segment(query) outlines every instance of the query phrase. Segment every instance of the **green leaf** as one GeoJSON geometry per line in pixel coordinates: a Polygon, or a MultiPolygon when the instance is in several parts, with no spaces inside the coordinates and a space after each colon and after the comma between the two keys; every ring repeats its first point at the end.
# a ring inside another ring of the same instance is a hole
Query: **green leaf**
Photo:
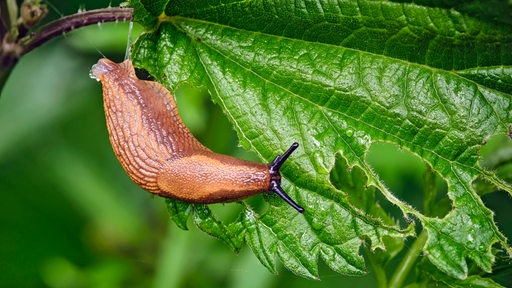
{"type": "Polygon", "coordinates": [[[479,67],[463,70],[457,71],[458,74],[469,79],[474,81],[484,86],[501,91],[501,92],[510,93],[512,90],[512,67],[508,66],[501,66],[497,67],[479,67]]]}
{"type": "Polygon", "coordinates": [[[224,224],[214,216],[209,208],[205,205],[193,205],[194,212],[193,215],[193,219],[196,226],[205,232],[221,240],[225,243],[236,253],[240,250],[242,243],[244,235],[240,221],[236,221],[228,225],[224,224]]]}
{"type": "Polygon", "coordinates": [[[179,228],[184,230],[188,230],[187,222],[189,218],[192,211],[191,210],[190,204],[180,201],[173,200],[169,199],[166,199],[167,206],[170,217],[176,224],[179,228]]]}
{"type": "Polygon", "coordinates": [[[413,4],[373,1],[225,1],[221,3],[206,1],[176,1],[168,3],[153,30],[141,36],[135,44],[133,62],[147,70],[172,91],[184,83],[207,87],[216,103],[221,106],[237,132],[243,147],[255,152],[265,161],[269,161],[296,140],[302,145],[283,168],[285,190],[307,210],[303,215],[298,214],[280,200],[269,195],[269,208],[262,216],[246,208],[237,222],[229,225],[244,226],[245,240],[263,264],[271,271],[276,272],[275,255],[294,273],[311,278],[317,278],[317,261],[320,256],[335,272],[358,275],[366,270],[359,251],[365,241],[372,249],[384,248],[384,237],[402,239],[412,233],[412,226],[402,229],[382,215],[382,210],[362,209],[349,187],[333,186],[330,175],[334,168],[336,155],[344,160],[348,169],[360,169],[366,177],[357,177],[356,186],[379,190],[386,199],[401,209],[405,216],[414,215],[429,233],[424,252],[432,263],[449,276],[463,279],[468,276],[467,259],[474,261],[482,270],[490,272],[495,258],[490,248],[496,243],[511,254],[510,246],[494,222],[492,212],[485,206],[471,184],[477,176],[512,194],[510,185],[478,165],[479,149],[493,134],[506,134],[512,119],[512,96],[508,79],[512,60],[512,28],[507,24],[482,21],[451,9],[434,8],[413,4]],[[367,163],[365,156],[371,144],[378,141],[392,142],[420,157],[446,180],[453,209],[443,218],[430,218],[394,196],[367,163]]]}
{"type": "Polygon", "coordinates": [[[141,3],[144,8],[144,10],[153,16],[156,17],[160,16],[164,11],[165,5],[166,5],[168,1],[166,0],[140,0],[139,3],[141,3]]]}
{"type": "Polygon", "coordinates": [[[184,230],[188,230],[187,221],[192,214],[193,221],[196,226],[205,232],[219,239],[229,246],[235,253],[238,253],[243,243],[244,232],[242,228],[241,221],[237,221],[229,225],[225,225],[214,216],[209,208],[205,205],[195,205],[176,200],[167,199],[166,201],[170,217],[176,224],[180,228],[184,230]]]}
{"type": "Polygon", "coordinates": [[[470,287],[495,288],[499,288],[504,287],[489,278],[485,278],[479,275],[474,275],[470,276],[463,280],[457,279],[452,278],[441,272],[429,263],[425,261],[420,261],[418,272],[418,275],[422,283],[421,285],[410,285],[406,288],[419,287],[459,287],[461,288],[466,287],[470,287]]]}
{"type": "MultiPolygon", "coordinates": [[[[502,135],[499,137],[494,137],[485,145],[481,151],[482,158],[480,162],[482,166],[489,170],[494,171],[503,179],[510,183],[512,182],[512,142],[508,135],[502,135]]],[[[473,183],[479,195],[484,195],[496,191],[496,186],[480,178],[473,183]]]]}
{"type": "Polygon", "coordinates": [[[130,1],[129,6],[130,7],[134,9],[133,16],[133,21],[139,23],[144,26],[147,27],[151,27],[155,26],[158,22],[157,18],[148,11],[145,8],[144,4],[140,1],[130,1]]]}

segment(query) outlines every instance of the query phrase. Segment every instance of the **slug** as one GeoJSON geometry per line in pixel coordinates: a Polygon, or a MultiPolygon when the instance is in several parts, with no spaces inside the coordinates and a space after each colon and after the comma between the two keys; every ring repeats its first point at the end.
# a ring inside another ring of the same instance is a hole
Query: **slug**
{"type": "Polygon", "coordinates": [[[135,74],[134,67],[129,59],[119,64],[106,59],[101,59],[92,67],[90,76],[102,83],[105,115],[111,144],[116,156],[131,179],[145,190],[163,197],[171,198],[193,203],[219,203],[237,201],[260,193],[272,191],[301,213],[305,210],[289,197],[281,187],[280,167],[297,147],[299,143],[294,143],[283,155],[279,155],[269,164],[257,163],[215,153],[204,146],[192,135],[180,118],[174,98],[164,86],[157,82],[140,80],[135,74]]]}

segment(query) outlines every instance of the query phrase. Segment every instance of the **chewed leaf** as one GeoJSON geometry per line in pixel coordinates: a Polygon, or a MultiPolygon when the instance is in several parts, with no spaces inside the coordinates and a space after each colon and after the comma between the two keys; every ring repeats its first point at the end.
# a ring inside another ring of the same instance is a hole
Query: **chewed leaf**
{"type": "Polygon", "coordinates": [[[134,46],[134,63],[145,68],[171,90],[182,83],[205,86],[233,124],[243,146],[257,153],[265,162],[297,140],[301,145],[283,168],[287,192],[307,210],[302,216],[284,204],[269,197],[270,207],[262,216],[247,208],[233,227],[243,227],[245,240],[268,270],[276,271],[275,256],[294,273],[312,278],[318,277],[317,262],[320,257],[336,272],[359,275],[366,270],[359,249],[367,239],[371,248],[385,248],[383,237],[402,239],[412,233],[412,227],[401,228],[387,220],[370,216],[347,200],[348,193],[331,185],[330,177],[338,154],[349,167],[358,167],[366,176],[358,178],[358,186],[376,188],[407,217],[412,214],[421,221],[429,236],[424,251],[434,265],[450,276],[462,279],[468,276],[467,259],[472,259],[483,271],[490,271],[494,258],[491,248],[494,243],[509,251],[507,240],[497,228],[491,211],[486,208],[471,184],[477,176],[512,194],[511,186],[478,165],[479,149],[494,134],[507,133],[512,119],[512,99],[508,72],[512,63],[512,28],[484,23],[448,9],[430,8],[417,5],[375,1],[281,1],[254,1],[230,1],[220,4],[197,0],[193,6],[178,0],[168,4],[153,31],[143,35],[134,46]],[[370,145],[378,140],[392,142],[416,154],[445,179],[453,209],[442,219],[430,218],[394,196],[371,168],[365,158],[370,145]],[[488,51],[498,51],[500,57],[492,56],[488,51]]]}
{"type": "MultiPolygon", "coordinates": [[[[290,185],[285,187],[303,202],[309,203],[303,217],[277,202],[273,203],[268,212],[260,218],[249,210],[245,213],[243,220],[247,235],[247,242],[259,259],[269,270],[274,271],[276,266],[274,259],[276,255],[286,267],[296,274],[311,278],[316,278],[318,274],[317,262],[318,258],[322,259],[335,271],[345,274],[356,275],[363,274],[366,270],[362,256],[357,254],[361,246],[368,239],[373,250],[379,248],[384,249],[382,236],[397,237],[403,237],[407,234],[368,217],[351,207],[341,199],[336,204],[327,198],[299,188],[295,192],[290,185]],[[308,195],[306,200],[302,195],[308,195]]],[[[340,192],[330,191],[335,194],[340,192]]],[[[406,233],[412,233],[411,229],[406,233]]]]}

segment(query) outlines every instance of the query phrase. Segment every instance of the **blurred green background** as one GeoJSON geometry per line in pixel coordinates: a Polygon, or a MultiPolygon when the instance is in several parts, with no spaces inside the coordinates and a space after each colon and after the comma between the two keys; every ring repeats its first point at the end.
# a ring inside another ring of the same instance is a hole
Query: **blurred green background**
{"type": "MultiPolygon", "coordinates": [[[[369,274],[361,277],[344,276],[332,272],[322,262],[320,270],[321,281],[306,280],[295,276],[282,267],[279,275],[269,274],[247,247],[237,255],[219,241],[201,232],[190,223],[190,231],[179,230],[168,218],[164,199],[152,196],[132,183],[121,168],[110,147],[104,119],[100,84],[88,77],[89,69],[102,55],[119,62],[124,56],[128,27],[127,23],[111,23],[79,29],[46,44],[23,57],[11,75],[1,94],[0,105],[0,287],[283,287],[338,287],[342,285],[373,288],[376,284],[369,267],[369,274]]],[[[176,94],[180,112],[188,126],[201,142],[216,152],[257,160],[252,154],[238,147],[236,135],[218,107],[212,104],[205,92],[183,86],[176,94]]],[[[388,144],[375,144],[367,157],[390,188],[401,198],[421,209],[423,175],[427,167],[417,158],[388,144]]],[[[510,198],[502,193],[494,193],[483,197],[487,205],[496,211],[499,225],[509,239],[512,232],[510,198]]],[[[80,7],[88,9],[106,7],[112,2],[96,1],[52,1],[48,20],[74,13],[80,7]]],[[[232,218],[241,208],[236,204],[212,205],[223,217],[232,218]]],[[[257,205],[262,196],[255,196],[251,203],[257,205]]],[[[509,140],[500,138],[496,142],[503,143],[509,140]]]]}

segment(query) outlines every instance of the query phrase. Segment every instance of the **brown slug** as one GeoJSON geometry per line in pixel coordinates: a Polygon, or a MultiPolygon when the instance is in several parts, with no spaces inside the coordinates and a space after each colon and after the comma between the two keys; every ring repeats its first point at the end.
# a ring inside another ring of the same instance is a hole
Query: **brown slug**
{"type": "Polygon", "coordinates": [[[118,64],[106,59],[101,59],[91,68],[91,76],[102,83],[105,115],[111,144],[116,156],[131,179],[145,190],[161,196],[194,203],[216,203],[236,201],[264,192],[273,191],[302,214],[304,209],[291,199],[280,186],[281,178],[279,171],[281,166],[299,144],[295,143],[282,155],[278,155],[270,164],[256,163],[212,152],[195,139],[180,118],[173,96],[160,83],[138,79],[130,59],[118,64]]]}

